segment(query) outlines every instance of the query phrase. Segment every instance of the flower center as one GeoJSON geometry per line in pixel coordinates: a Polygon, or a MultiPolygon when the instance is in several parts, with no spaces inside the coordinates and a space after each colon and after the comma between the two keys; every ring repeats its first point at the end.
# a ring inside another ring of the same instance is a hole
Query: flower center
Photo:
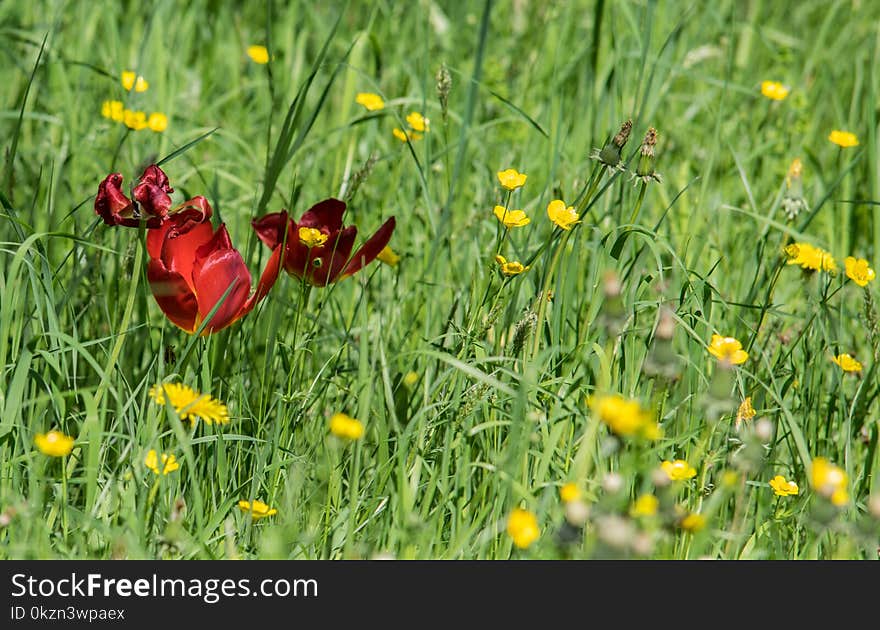
{"type": "Polygon", "coordinates": [[[307,227],[300,227],[298,232],[301,243],[309,248],[320,247],[327,241],[328,236],[320,231],[319,229],[307,227]]]}

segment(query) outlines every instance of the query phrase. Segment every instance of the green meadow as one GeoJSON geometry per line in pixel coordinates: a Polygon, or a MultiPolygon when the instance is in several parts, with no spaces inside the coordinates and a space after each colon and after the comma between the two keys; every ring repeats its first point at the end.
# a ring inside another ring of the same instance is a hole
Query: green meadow
{"type": "Polygon", "coordinates": [[[42,0],[0,3],[0,136],[0,558],[261,559],[508,559],[876,559],[880,540],[880,378],[880,319],[873,265],[880,264],[880,5],[870,1],[537,0],[288,2],[78,2],[42,0]],[[315,204],[333,198],[344,201],[343,233],[329,220],[300,219],[315,204]],[[136,186],[150,165],[158,165],[171,182],[143,197],[136,186]],[[107,202],[105,177],[121,174],[111,222],[95,210],[107,202]],[[252,224],[267,215],[280,217],[277,244],[252,224]],[[224,225],[230,240],[190,246],[186,229],[208,238],[224,225]],[[200,195],[213,210],[184,225],[200,195]],[[498,176],[511,168],[526,180],[498,176]]]}

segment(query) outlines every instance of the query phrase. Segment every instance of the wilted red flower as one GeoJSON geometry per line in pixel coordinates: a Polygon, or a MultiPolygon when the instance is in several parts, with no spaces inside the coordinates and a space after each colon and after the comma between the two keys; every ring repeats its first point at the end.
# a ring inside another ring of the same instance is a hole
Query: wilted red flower
{"type": "Polygon", "coordinates": [[[391,217],[351,256],[357,232],[356,226],[343,227],[342,218],[347,204],[333,197],[319,202],[303,214],[298,223],[289,217],[286,211],[269,214],[251,222],[260,240],[273,250],[284,244],[285,248],[283,266],[288,273],[315,286],[325,286],[354,274],[375,259],[388,243],[395,227],[395,218],[391,217]],[[285,239],[285,225],[287,230],[285,239]]]}
{"type": "Polygon", "coordinates": [[[173,323],[190,334],[195,332],[218,302],[222,303],[205,328],[202,334],[214,333],[230,325],[251,311],[257,303],[265,297],[280,274],[281,247],[274,249],[260,278],[254,293],[250,294],[252,278],[239,252],[233,247],[224,224],[214,231],[210,221],[212,210],[207,200],[200,195],[181,205],[163,219],[160,226],[147,234],[147,251],[150,258],[147,270],[147,275],[153,295],[162,310],[173,323]]]}
{"type": "Polygon", "coordinates": [[[135,202],[131,201],[121,190],[123,176],[119,173],[111,173],[100,183],[94,207],[97,215],[101,216],[106,225],[120,225],[130,227],[138,227],[142,220],[146,220],[146,227],[150,229],[158,228],[171,207],[170,193],[174,192],[165,173],[156,165],[150,165],[145,170],[132,192],[135,202]]]}

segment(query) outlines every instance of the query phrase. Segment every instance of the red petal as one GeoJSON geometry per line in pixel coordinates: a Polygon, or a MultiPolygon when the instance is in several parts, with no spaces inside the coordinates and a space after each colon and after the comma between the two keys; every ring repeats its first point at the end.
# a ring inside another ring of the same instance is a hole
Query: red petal
{"type": "Polygon", "coordinates": [[[318,267],[312,265],[313,273],[311,281],[315,286],[325,286],[336,281],[339,275],[348,262],[357,234],[357,227],[349,226],[340,231],[335,239],[331,238],[325,245],[320,254],[322,265],[318,267]]]}
{"type": "Polygon", "coordinates": [[[236,320],[250,293],[251,283],[251,275],[238,251],[232,247],[225,226],[221,226],[211,241],[198,248],[192,274],[200,319],[204,319],[222,298],[222,303],[206,328],[207,333],[219,331],[236,320]],[[227,297],[222,297],[229,290],[227,297]]]}
{"type": "Polygon", "coordinates": [[[261,218],[253,220],[252,225],[257,234],[258,238],[271,249],[273,250],[284,240],[284,230],[290,223],[287,212],[283,211],[281,212],[268,214],[261,218]]]}
{"type": "Polygon", "coordinates": [[[373,261],[389,242],[396,225],[395,217],[391,217],[368,239],[354,255],[344,270],[341,277],[346,277],[352,275],[368,264],[373,261]]]}
{"type": "Polygon", "coordinates": [[[251,311],[269,292],[277,280],[281,269],[282,250],[280,246],[274,249],[259,280],[255,293],[249,298],[240,311],[236,319],[242,317],[251,311]]]}
{"type": "Polygon", "coordinates": [[[171,205],[171,199],[169,195],[173,191],[164,172],[157,165],[149,165],[141,177],[139,183],[133,188],[133,196],[140,205],[143,213],[147,215],[158,216],[166,216],[171,205]]]}
{"type": "Polygon", "coordinates": [[[121,186],[124,177],[119,173],[111,173],[100,183],[94,206],[96,214],[102,218],[106,225],[129,225],[133,220],[134,226],[138,226],[138,220],[132,218],[133,208],[131,200],[122,193],[121,186]]]}
{"type": "Polygon", "coordinates": [[[197,300],[189,285],[180,274],[167,270],[160,259],[151,259],[148,264],[147,271],[147,276],[151,290],[160,308],[173,323],[190,334],[195,330],[198,311],[197,300]]]}
{"type": "Polygon", "coordinates": [[[299,226],[317,228],[329,234],[340,230],[342,226],[342,218],[347,205],[343,201],[333,198],[328,198],[316,204],[303,214],[298,224],[299,226]]]}

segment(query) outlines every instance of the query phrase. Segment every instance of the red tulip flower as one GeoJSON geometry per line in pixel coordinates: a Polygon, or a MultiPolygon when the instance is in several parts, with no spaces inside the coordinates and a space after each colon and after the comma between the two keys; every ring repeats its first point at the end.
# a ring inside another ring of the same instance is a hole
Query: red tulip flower
{"type": "Polygon", "coordinates": [[[283,267],[288,273],[315,286],[325,286],[352,275],[374,260],[388,243],[395,227],[395,217],[389,219],[351,256],[357,232],[356,226],[343,227],[342,218],[347,204],[333,197],[318,203],[304,213],[298,222],[288,217],[287,212],[272,213],[253,221],[252,225],[261,241],[274,250],[284,245],[283,267]]]}
{"type": "Polygon", "coordinates": [[[147,251],[150,258],[146,272],[152,293],[163,312],[176,325],[189,333],[194,333],[218,303],[223,301],[204,329],[203,334],[214,333],[230,325],[248,313],[268,294],[280,274],[281,247],[274,249],[258,282],[255,292],[251,294],[252,277],[239,252],[233,247],[224,224],[214,231],[210,221],[212,210],[205,197],[197,196],[183,204],[162,220],[160,226],[147,234],[147,251]]]}
{"type": "Polygon", "coordinates": [[[170,193],[174,192],[165,173],[156,165],[151,165],[146,168],[139,181],[132,191],[134,202],[121,191],[123,176],[119,173],[111,173],[100,183],[94,207],[97,214],[104,220],[105,224],[113,226],[120,225],[130,227],[138,227],[142,220],[146,220],[146,227],[150,229],[159,228],[163,218],[167,216],[171,205],[170,193]]]}

